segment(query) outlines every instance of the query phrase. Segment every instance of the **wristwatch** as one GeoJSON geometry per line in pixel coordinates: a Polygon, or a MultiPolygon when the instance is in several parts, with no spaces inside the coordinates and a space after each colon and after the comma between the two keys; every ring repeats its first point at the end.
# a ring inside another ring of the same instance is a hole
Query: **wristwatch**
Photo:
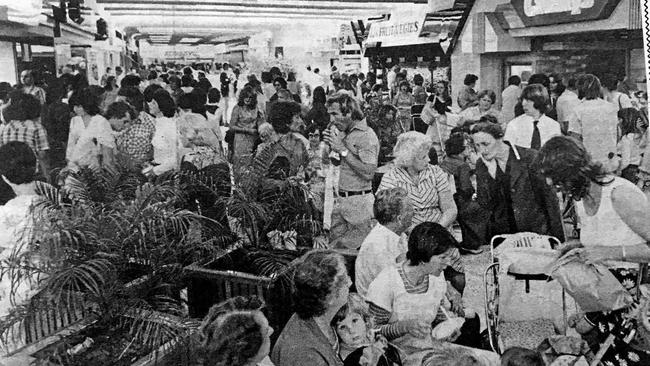
{"type": "Polygon", "coordinates": [[[345,157],[343,158],[347,157],[349,150],[345,149],[340,152],[341,157],[345,157]]]}

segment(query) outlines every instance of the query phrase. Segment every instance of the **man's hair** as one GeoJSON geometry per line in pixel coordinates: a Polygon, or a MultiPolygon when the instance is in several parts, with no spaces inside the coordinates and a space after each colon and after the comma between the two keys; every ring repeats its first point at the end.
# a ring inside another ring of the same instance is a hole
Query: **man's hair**
{"type": "Polygon", "coordinates": [[[117,118],[117,119],[125,117],[128,112],[131,119],[137,118],[137,114],[134,109],[131,105],[123,101],[117,101],[110,104],[107,109],[105,115],[106,119],[110,119],[117,118]]]}
{"type": "Polygon", "coordinates": [[[337,290],[344,282],[344,278],[339,277],[339,269],[341,265],[345,263],[343,257],[338,253],[331,250],[313,250],[306,253],[292,264],[293,276],[293,292],[294,308],[297,315],[303,319],[307,319],[322,315],[326,312],[330,294],[337,290]]]}
{"type": "Polygon", "coordinates": [[[548,91],[543,85],[539,84],[528,84],[523,90],[521,96],[522,101],[525,99],[533,102],[533,107],[542,113],[546,113],[550,107],[550,99],[548,91]]]}
{"type": "Polygon", "coordinates": [[[375,217],[380,225],[385,225],[391,222],[395,222],[402,211],[406,202],[408,199],[408,193],[403,188],[395,187],[377,192],[373,208],[375,217]]]}
{"type": "Polygon", "coordinates": [[[299,104],[295,102],[279,101],[271,104],[268,118],[268,122],[272,125],[274,130],[279,134],[285,134],[291,131],[289,127],[294,116],[301,114],[301,108],[299,104]]]}
{"type": "Polygon", "coordinates": [[[338,103],[340,107],[341,113],[346,116],[349,115],[354,120],[361,120],[365,117],[357,101],[347,93],[335,93],[328,98],[326,103],[328,107],[335,103],[338,103]]]}
{"type": "Polygon", "coordinates": [[[4,176],[10,182],[14,184],[23,184],[33,182],[36,169],[36,157],[34,152],[25,142],[11,141],[0,147],[0,174],[4,176]]]}
{"type": "Polygon", "coordinates": [[[11,120],[20,121],[31,120],[36,121],[40,117],[41,107],[40,101],[34,95],[17,92],[11,94],[11,104],[4,110],[4,116],[6,121],[13,121],[11,120]]]}
{"type": "Polygon", "coordinates": [[[473,74],[467,74],[464,79],[464,85],[468,86],[474,83],[479,79],[478,76],[477,76],[473,74]]]}
{"type": "Polygon", "coordinates": [[[493,138],[498,139],[503,138],[504,134],[503,128],[497,123],[497,124],[492,123],[488,122],[479,122],[473,126],[471,130],[471,134],[482,132],[491,135],[493,138]]]}
{"type": "Polygon", "coordinates": [[[519,86],[521,83],[521,78],[517,75],[513,75],[508,78],[508,85],[512,85],[519,86]]]}

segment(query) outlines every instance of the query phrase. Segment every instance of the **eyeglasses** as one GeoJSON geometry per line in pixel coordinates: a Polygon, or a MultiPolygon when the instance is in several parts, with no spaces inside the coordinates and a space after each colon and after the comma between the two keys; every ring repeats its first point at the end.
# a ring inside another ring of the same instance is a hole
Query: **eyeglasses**
{"type": "Polygon", "coordinates": [[[320,134],[318,133],[309,133],[308,136],[310,138],[320,138],[320,134]]]}

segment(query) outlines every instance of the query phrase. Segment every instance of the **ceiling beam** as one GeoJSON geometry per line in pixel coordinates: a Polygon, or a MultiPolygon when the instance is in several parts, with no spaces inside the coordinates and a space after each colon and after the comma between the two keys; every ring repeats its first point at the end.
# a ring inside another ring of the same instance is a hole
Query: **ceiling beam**
{"type": "MultiPolygon", "coordinates": [[[[277,8],[292,9],[298,7],[322,10],[361,9],[392,8],[402,6],[406,3],[414,4],[416,1],[378,1],[354,2],[344,2],[346,3],[328,1],[290,0],[280,1],[276,0],[272,1],[224,1],[202,0],[99,0],[105,9],[111,6],[115,6],[119,4],[136,5],[145,5],[155,7],[162,5],[173,6],[181,6],[185,5],[198,6],[230,7],[253,8],[277,8]]],[[[427,4],[426,0],[418,2],[421,4],[427,4]]]]}
{"type": "MultiPolygon", "coordinates": [[[[192,24],[198,17],[211,19],[212,22],[218,19],[233,20],[233,14],[229,13],[210,13],[198,14],[194,12],[174,12],[156,11],[148,12],[144,17],[142,13],[125,12],[123,11],[112,12],[112,18],[118,23],[125,23],[120,21],[119,17],[137,17],[139,21],[152,17],[164,17],[167,21],[166,23],[182,20],[182,24],[192,24]]],[[[270,21],[285,21],[285,25],[288,19],[307,19],[316,20],[320,19],[343,20],[349,20],[353,18],[349,15],[323,14],[307,14],[293,13],[289,14],[283,13],[251,13],[249,14],[241,14],[242,18],[253,19],[266,19],[270,21]]],[[[130,22],[128,24],[134,24],[130,22]]]]}

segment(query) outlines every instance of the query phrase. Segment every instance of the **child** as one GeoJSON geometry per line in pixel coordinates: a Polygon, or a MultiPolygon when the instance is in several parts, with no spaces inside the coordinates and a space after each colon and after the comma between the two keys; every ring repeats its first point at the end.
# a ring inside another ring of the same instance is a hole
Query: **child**
{"type": "Polygon", "coordinates": [[[537,352],[532,350],[520,347],[511,347],[504,352],[501,357],[501,366],[545,366],[542,356],[537,352]]]}
{"type": "Polygon", "coordinates": [[[342,307],[333,319],[331,323],[335,330],[340,341],[339,353],[344,362],[344,366],[401,366],[402,364],[398,350],[387,342],[382,336],[375,336],[372,328],[374,323],[367,304],[357,293],[350,293],[347,304],[342,307]]]}
{"type": "Polygon", "coordinates": [[[644,136],[644,131],[647,127],[644,122],[638,110],[631,108],[625,108],[618,111],[618,117],[621,134],[621,138],[617,145],[618,154],[620,157],[620,164],[616,174],[634,183],[637,183],[637,176],[642,155],[646,142],[644,136]]]}

